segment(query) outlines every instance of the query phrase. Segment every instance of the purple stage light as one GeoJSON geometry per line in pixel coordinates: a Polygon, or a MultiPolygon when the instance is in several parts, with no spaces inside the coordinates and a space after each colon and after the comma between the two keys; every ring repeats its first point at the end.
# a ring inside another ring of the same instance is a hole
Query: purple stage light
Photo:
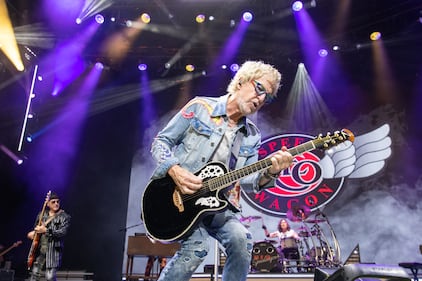
{"type": "Polygon", "coordinates": [[[328,55],[328,51],[325,49],[321,49],[318,51],[318,55],[321,57],[326,57],[328,55]]]}
{"type": "Polygon", "coordinates": [[[104,67],[103,63],[99,62],[97,62],[95,63],[95,67],[97,70],[101,70],[105,68],[104,67]]]}
{"type": "Polygon", "coordinates": [[[235,63],[233,64],[231,64],[230,69],[232,72],[237,72],[239,68],[239,65],[235,63]]]}
{"type": "Polygon", "coordinates": [[[97,14],[95,17],[96,22],[99,24],[103,24],[104,22],[104,16],[100,14],[97,14]]]}
{"type": "Polygon", "coordinates": [[[147,65],[143,63],[142,63],[138,65],[138,69],[141,71],[143,71],[147,70],[147,65]]]}
{"type": "Polygon", "coordinates": [[[249,12],[244,12],[242,17],[245,22],[251,22],[253,18],[253,15],[249,12]]]}
{"type": "Polygon", "coordinates": [[[300,11],[303,7],[303,3],[300,1],[295,1],[292,5],[292,10],[296,12],[300,11]]]}

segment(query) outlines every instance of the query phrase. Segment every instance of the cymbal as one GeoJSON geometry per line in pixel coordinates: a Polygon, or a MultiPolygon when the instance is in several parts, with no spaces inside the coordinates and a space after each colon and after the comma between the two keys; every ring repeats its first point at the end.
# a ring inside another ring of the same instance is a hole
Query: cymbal
{"type": "Polygon", "coordinates": [[[323,219],[309,219],[311,220],[306,220],[303,222],[308,223],[317,223],[324,222],[327,220],[323,219]]]}
{"type": "Polygon", "coordinates": [[[295,222],[297,222],[305,220],[310,214],[311,213],[309,207],[305,206],[306,205],[298,206],[296,205],[287,211],[287,217],[290,221],[295,222]]]}
{"type": "Polygon", "coordinates": [[[263,218],[260,216],[248,216],[246,217],[241,217],[240,220],[239,218],[240,222],[245,223],[245,222],[247,223],[261,219],[263,218]]]}

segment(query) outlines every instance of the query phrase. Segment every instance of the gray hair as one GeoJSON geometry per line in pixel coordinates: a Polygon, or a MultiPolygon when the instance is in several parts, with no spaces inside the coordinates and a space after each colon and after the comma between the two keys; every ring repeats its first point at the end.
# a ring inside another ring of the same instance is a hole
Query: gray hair
{"type": "Polygon", "coordinates": [[[270,82],[272,90],[273,90],[271,94],[274,96],[276,96],[279,89],[280,88],[281,76],[280,72],[273,66],[265,63],[261,61],[246,61],[240,67],[235,75],[232,79],[227,88],[227,93],[234,93],[237,87],[237,85],[257,79],[258,79],[266,75],[270,78],[270,82]]]}

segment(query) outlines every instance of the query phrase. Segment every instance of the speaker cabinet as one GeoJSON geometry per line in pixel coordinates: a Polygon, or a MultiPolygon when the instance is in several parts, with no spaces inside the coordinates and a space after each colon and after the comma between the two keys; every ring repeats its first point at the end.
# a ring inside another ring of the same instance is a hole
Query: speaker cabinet
{"type": "Polygon", "coordinates": [[[13,281],[14,279],[14,270],[10,270],[0,269],[0,281],[13,281]]]}

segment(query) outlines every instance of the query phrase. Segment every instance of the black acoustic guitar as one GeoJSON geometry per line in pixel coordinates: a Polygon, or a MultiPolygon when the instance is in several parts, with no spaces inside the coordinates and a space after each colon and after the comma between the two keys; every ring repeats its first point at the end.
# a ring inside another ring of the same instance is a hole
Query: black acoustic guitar
{"type": "MultiPolygon", "coordinates": [[[[229,204],[225,199],[222,191],[240,179],[252,174],[266,169],[271,166],[271,161],[269,156],[253,164],[229,172],[227,168],[223,163],[217,162],[211,162],[207,164],[194,174],[203,179],[203,187],[195,193],[190,195],[182,194],[178,189],[172,178],[168,175],[163,178],[151,180],[144,190],[142,198],[142,218],[146,230],[150,237],[161,242],[166,243],[173,242],[180,239],[191,232],[203,216],[210,213],[223,211],[229,204]]],[[[287,150],[294,156],[315,149],[327,149],[339,143],[349,140],[353,142],[354,136],[352,132],[348,129],[344,129],[331,134],[329,133],[325,136],[320,135],[312,140],[287,150]]]]}

